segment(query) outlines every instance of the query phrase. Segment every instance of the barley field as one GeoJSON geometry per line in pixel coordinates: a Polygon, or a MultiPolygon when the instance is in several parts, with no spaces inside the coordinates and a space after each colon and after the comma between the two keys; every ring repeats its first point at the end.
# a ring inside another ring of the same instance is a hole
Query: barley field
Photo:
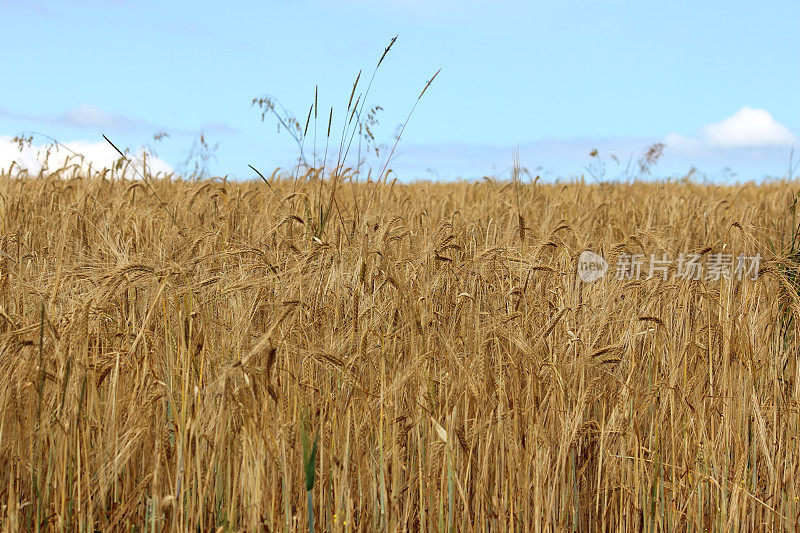
{"type": "Polygon", "coordinates": [[[797,241],[792,205],[797,184],[785,181],[729,186],[703,185],[688,180],[607,184],[504,181],[375,184],[352,174],[333,181],[313,172],[250,182],[161,178],[146,182],[116,179],[109,173],[0,177],[0,530],[65,530],[88,531],[295,531],[378,531],[706,531],[791,530],[797,526],[800,490],[797,241]],[[762,258],[753,276],[677,277],[674,264],[661,276],[614,276],[621,256],[698,254],[704,261],[723,252],[762,258]],[[608,260],[609,273],[591,284],[578,278],[579,255],[589,249],[608,260]]]}

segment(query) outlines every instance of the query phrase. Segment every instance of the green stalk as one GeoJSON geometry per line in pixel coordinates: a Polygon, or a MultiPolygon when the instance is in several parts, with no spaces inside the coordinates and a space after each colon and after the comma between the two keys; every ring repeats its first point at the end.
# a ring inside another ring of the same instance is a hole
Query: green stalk
{"type": "Polygon", "coordinates": [[[313,503],[312,492],[310,489],[307,493],[307,508],[309,529],[309,533],[314,533],[314,522],[313,503]]]}
{"type": "Polygon", "coordinates": [[[314,528],[313,499],[312,492],[315,482],[315,466],[318,447],[319,431],[316,432],[313,445],[309,446],[308,432],[304,424],[301,431],[301,436],[303,451],[303,457],[305,477],[305,485],[307,496],[307,510],[309,529],[309,533],[314,533],[314,528]]]}

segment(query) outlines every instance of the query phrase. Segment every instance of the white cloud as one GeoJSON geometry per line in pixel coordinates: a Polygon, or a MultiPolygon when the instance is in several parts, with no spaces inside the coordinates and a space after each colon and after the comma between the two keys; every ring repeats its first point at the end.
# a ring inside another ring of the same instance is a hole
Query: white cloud
{"type": "MultiPolygon", "coordinates": [[[[119,158],[119,154],[106,142],[93,142],[78,140],[56,145],[37,145],[23,146],[21,152],[10,136],[0,136],[0,171],[8,171],[14,165],[15,175],[21,169],[27,170],[30,175],[37,175],[44,168],[54,171],[69,165],[77,164],[81,171],[111,169],[119,158]]],[[[173,168],[165,161],[147,154],[147,169],[149,175],[173,172],[173,168]]],[[[140,147],[127,156],[141,173],[144,149],[140,147]]],[[[133,180],[138,177],[132,169],[128,168],[123,176],[133,180]]]]}
{"type": "Polygon", "coordinates": [[[768,111],[761,109],[755,109],[745,106],[734,115],[720,122],[708,125],[701,130],[701,137],[711,146],[727,147],[788,146],[797,142],[796,136],[785,126],[777,122],[768,111]]]}
{"type": "Polygon", "coordinates": [[[664,140],[665,144],[682,152],[695,153],[711,150],[744,149],[755,149],[771,147],[788,147],[798,142],[797,136],[785,126],[776,121],[768,111],[745,106],[735,114],[719,122],[707,125],[700,129],[697,136],[685,136],[675,133],[668,134],[664,140]]]}

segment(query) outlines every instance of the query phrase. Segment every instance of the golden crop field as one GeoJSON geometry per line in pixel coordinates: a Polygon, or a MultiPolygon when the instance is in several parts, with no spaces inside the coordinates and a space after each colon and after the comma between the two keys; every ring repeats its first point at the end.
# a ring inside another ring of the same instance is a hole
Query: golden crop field
{"type": "Polygon", "coordinates": [[[790,211],[797,182],[734,186],[701,185],[688,181],[612,184],[495,181],[404,184],[325,179],[312,172],[297,179],[275,177],[267,183],[157,179],[147,182],[112,179],[110,174],[0,179],[0,525],[2,530],[251,531],[307,530],[312,517],[316,531],[676,531],[792,529],[800,512],[800,384],[795,222],[790,211]],[[705,264],[722,253],[762,258],[753,276],[678,276],[678,262],[654,276],[615,276],[615,268],[633,255],[664,257],[697,254],[705,264]],[[606,276],[591,283],[579,278],[579,255],[592,249],[609,263],[606,276]]]}

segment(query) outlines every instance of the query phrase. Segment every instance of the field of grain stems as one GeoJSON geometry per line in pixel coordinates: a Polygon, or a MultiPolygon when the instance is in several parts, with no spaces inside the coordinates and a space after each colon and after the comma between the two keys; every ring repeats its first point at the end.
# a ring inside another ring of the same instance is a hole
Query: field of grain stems
{"type": "Polygon", "coordinates": [[[156,179],[150,183],[115,179],[109,174],[0,179],[0,530],[20,530],[306,530],[312,509],[316,531],[670,531],[792,529],[800,512],[798,313],[793,221],[789,211],[796,182],[721,187],[688,182],[616,184],[502,182],[382,184],[341,179],[325,218],[332,183],[311,172],[297,180],[276,175],[267,183],[156,179]],[[757,280],[614,279],[585,283],[576,277],[578,255],[587,248],[603,254],[613,267],[619,254],[741,253],[763,257],[757,280]],[[307,496],[309,446],[318,435],[307,496]]]}

